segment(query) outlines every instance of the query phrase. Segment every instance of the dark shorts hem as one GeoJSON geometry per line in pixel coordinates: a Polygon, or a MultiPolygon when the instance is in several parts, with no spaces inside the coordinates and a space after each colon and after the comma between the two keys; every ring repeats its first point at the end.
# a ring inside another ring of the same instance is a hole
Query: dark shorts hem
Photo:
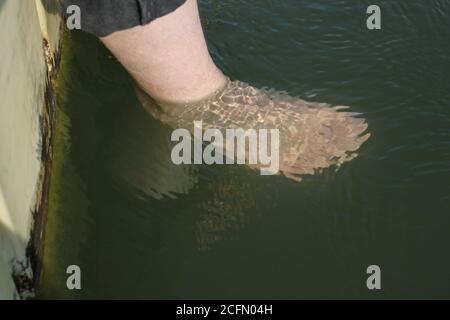
{"type": "Polygon", "coordinates": [[[145,25],[157,19],[174,11],[187,1],[185,0],[62,0],[62,6],[65,13],[68,6],[73,5],[79,6],[81,11],[81,30],[94,34],[99,37],[104,37],[118,31],[141,25],[145,25]]]}

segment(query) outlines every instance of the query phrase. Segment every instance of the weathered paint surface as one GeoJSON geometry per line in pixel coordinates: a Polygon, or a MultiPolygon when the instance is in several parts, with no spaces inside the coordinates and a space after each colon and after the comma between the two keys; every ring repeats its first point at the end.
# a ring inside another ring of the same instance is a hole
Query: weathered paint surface
{"type": "Polygon", "coordinates": [[[51,1],[31,0],[0,0],[0,75],[0,237],[0,299],[9,299],[18,297],[12,275],[14,267],[26,261],[26,248],[28,244],[33,221],[32,213],[36,205],[41,166],[41,153],[42,141],[41,128],[44,106],[44,97],[48,68],[44,57],[43,40],[44,35],[50,44],[50,48],[54,50],[58,47],[60,24],[60,18],[55,6],[51,1]]]}

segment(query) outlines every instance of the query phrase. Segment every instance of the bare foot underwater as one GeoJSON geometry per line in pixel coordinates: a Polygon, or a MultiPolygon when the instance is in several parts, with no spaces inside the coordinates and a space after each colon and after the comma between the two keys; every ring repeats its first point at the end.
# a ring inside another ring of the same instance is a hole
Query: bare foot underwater
{"type": "Polygon", "coordinates": [[[143,91],[138,89],[138,96],[145,109],[155,118],[167,124],[173,128],[185,128],[193,133],[194,127],[194,121],[202,121],[204,130],[211,129],[218,129],[223,133],[229,128],[256,129],[279,129],[279,169],[287,177],[299,181],[301,175],[312,174],[316,171],[334,165],[338,166],[357,157],[356,151],[371,135],[365,134],[367,127],[364,119],[358,118],[359,114],[343,111],[349,108],[345,106],[332,106],[326,103],[318,103],[305,101],[299,98],[290,96],[286,93],[268,89],[257,89],[246,83],[238,81],[229,81],[224,88],[215,93],[208,98],[197,103],[178,105],[158,103],[143,91]]]}
{"type": "MultiPolygon", "coordinates": [[[[354,158],[358,149],[371,136],[365,133],[368,125],[358,114],[346,111],[347,107],[305,101],[299,98],[290,96],[286,93],[268,89],[259,89],[240,81],[230,81],[215,65],[209,53],[203,32],[196,0],[172,0],[159,3],[149,15],[137,21],[148,20],[148,23],[126,28],[119,27],[125,23],[118,23],[108,30],[95,30],[102,41],[130,73],[140,88],[138,95],[140,100],[147,111],[156,118],[174,128],[184,128],[192,131],[194,121],[203,121],[203,129],[216,128],[223,132],[227,129],[237,128],[248,129],[279,129],[279,169],[287,177],[297,180],[304,174],[312,174],[316,171],[334,165],[338,166],[354,158]]],[[[148,12],[140,8],[140,12],[148,12]]]]}

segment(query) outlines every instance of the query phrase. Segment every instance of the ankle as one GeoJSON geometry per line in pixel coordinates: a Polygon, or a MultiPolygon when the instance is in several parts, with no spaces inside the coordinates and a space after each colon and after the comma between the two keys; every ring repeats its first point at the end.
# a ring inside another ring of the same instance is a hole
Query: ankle
{"type": "Polygon", "coordinates": [[[191,104],[205,99],[225,87],[229,80],[220,70],[216,69],[211,72],[200,74],[196,76],[188,77],[186,75],[182,75],[177,78],[168,76],[166,83],[162,83],[156,84],[148,82],[144,79],[136,79],[138,86],[159,103],[164,104],[171,104],[176,105],[191,104]]]}

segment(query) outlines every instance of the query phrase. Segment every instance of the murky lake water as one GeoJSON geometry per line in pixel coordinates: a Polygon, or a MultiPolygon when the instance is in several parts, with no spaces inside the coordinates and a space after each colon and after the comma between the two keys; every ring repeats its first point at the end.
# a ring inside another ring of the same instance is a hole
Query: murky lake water
{"type": "Polygon", "coordinates": [[[282,177],[263,177],[242,166],[174,166],[170,160],[170,129],[148,116],[138,103],[129,76],[94,37],[76,31],[66,42],[60,85],[59,128],[46,243],[45,270],[39,296],[45,298],[442,298],[450,296],[450,1],[376,1],[382,10],[382,31],[369,31],[366,27],[366,11],[369,1],[279,1],[201,0],[203,22],[214,59],[231,78],[283,90],[310,100],[349,105],[367,119],[372,137],[362,148],[358,158],[346,164],[337,172],[329,170],[297,183],[282,177]],[[374,263],[382,268],[382,290],[376,292],[366,289],[366,268],[374,263]],[[75,264],[82,269],[82,291],[68,291],[66,287],[66,267],[75,264]]]}

